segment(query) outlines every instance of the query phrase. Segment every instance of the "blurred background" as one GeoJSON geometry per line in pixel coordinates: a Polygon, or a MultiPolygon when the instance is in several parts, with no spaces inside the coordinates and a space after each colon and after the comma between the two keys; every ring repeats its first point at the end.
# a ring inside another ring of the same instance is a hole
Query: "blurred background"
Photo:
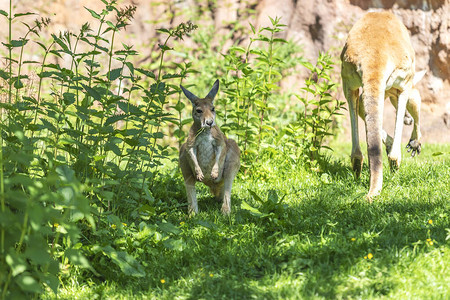
{"type": "MultiPolygon", "coordinates": [[[[247,46],[250,33],[250,23],[257,28],[270,25],[269,17],[281,17],[280,23],[287,25],[278,35],[300,46],[302,57],[307,60],[314,61],[320,52],[328,51],[332,56],[336,64],[334,70],[334,79],[339,83],[339,55],[349,30],[356,20],[369,11],[387,10],[392,12],[399,17],[410,31],[412,43],[416,53],[416,70],[427,70],[426,76],[418,85],[422,98],[422,122],[423,138],[425,142],[450,142],[450,0],[399,0],[375,0],[371,1],[353,0],[325,0],[319,1],[297,0],[243,0],[163,0],[120,0],[119,5],[136,5],[137,9],[134,19],[119,38],[139,52],[138,63],[151,65],[160,34],[155,29],[176,27],[180,23],[190,21],[199,26],[197,38],[185,38],[181,47],[175,47],[180,61],[187,57],[182,51],[190,52],[189,59],[196,60],[195,48],[210,45],[209,51],[217,53],[218,57],[233,45],[247,46]],[[204,40],[199,45],[199,36],[204,40]]],[[[50,39],[50,34],[66,31],[78,31],[82,24],[92,21],[92,17],[84,7],[99,11],[105,6],[101,1],[81,0],[23,0],[14,2],[14,11],[34,12],[41,17],[49,17],[51,21],[50,26],[41,33],[42,38],[50,39]]],[[[300,89],[304,79],[310,75],[307,68],[299,66],[279,83],[283,90],[295,91],[300,89]]],[[[390,104],[385,106],[385,127],[389,133],[393,131],[395,112],[390,104]]],[[[348,138],[348,114],[344,111],[343,127],[348,138]]],[[[8,11],[10,1],[0,0],[0,9],[8,11]]],[[[9,30],[6,26],[0,26],[0,34],[4,40],[9,30]]],[[[406,127],[403,134],[405,142],[410,135],[411,127],[406,127]]],[[[195,84],[195,74],[190,74],[189,82],[195,84]]],[[[336,97],[345,100],[339,88],[336,97]]],[[[222,74],[211,74],[211,78],[222,74]]],[[[292,108],[287,102],[286,109],[292,108]]],[[[361,135],[365,130],[360,126],[361,135]]],[[[32,51],[31,56],[38,54],[32,51]]]]}

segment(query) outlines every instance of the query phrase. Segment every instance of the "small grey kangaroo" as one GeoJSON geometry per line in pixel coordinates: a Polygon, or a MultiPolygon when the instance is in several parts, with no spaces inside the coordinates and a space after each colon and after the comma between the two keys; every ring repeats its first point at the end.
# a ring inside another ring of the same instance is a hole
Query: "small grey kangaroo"
{"type": "Polygon", "coordinates": [[[181,146],[179,154],[179,163],[184,179],[188,202],[188,214],[194,214],[198,213],[198,207],[196,195],[195,184],[198,181],[202,182],[210,188],[211,193],[215,196],[216,200],[223,202],[221,210],[224,215],[230,214],[231,210],[231,191],[233,181],[240,168],[240,149],[235,141],[226,137],[215,123],[215,115],[214,100],[219,88],[219,80],[216,80],[211,90],[205,98],[199,98],[189,91],[180,85],[181,89],[185,95],[192,103],[192,115],[194,122],[190,129],[186,143],[181,146]]]}

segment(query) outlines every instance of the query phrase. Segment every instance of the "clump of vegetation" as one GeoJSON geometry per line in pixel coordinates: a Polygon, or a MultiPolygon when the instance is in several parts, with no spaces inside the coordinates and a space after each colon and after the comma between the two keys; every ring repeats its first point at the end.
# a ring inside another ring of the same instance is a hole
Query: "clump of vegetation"
{"type": "MultiPolygon", "coordinates": [[[[11,35],[4,45],[8,50],[7,67],[0,74],[6,85],[7,101],[1,104],[1,132],[0,173],[1,224],[0,263],[2,290],[2,298],[19,297],[42,292],[47,285],[56,293],[59,281],[60,267],[68,263],[75,268],[80,267],[98,274],[85,257],[90,255],[107,257],[129,275],[129,266],[141,271],[139,262],[112,247],[88,242],[92,234],[97,235],[106,226],[116,225],[117,214],[150,211],[155,201],[150,189],[164,158],[168,157],[167,147],[160,142],[164,136],[162,128],[174,119],[164,108],[170,95],[178,91],[167,81],[184,76],[180,74],[162,74],[164,54],[172,49],[167,45],[170,39],[183,37],[197,28],[191,22],[170,30],[160,30],[168,37],[160,45],[159,66],[157,74],[134,66],[130,59],[139,53],[131,46],[124,44],[117,51],[115,43],[115,36],[127,26],[133,17],[136,7],[118,8],[116,1],[103,1],[106,7],[100,12],[87,9],[97,23],[97,31],[93,32],[90,24],[85,24],[78,33],[67,32],[52,36],[52,42],[48,45],[38,41],[45,54],[40,62],[23,61],[22,57],[31,36],[36,34],[50,22],[46,19],[36,20],[34,27],[23,23],[28,29],[24,37],[15,40],[11,35]],[[34,94],[25,83],[29,76],[21,72],[24,65],[34,63],[39,80],[34,94]],[[66,64],[47,63],[51,56],[70,62],[66,64]]],[[[11,27],[14,20],[27,15],[0,11],[11,27]]]]}

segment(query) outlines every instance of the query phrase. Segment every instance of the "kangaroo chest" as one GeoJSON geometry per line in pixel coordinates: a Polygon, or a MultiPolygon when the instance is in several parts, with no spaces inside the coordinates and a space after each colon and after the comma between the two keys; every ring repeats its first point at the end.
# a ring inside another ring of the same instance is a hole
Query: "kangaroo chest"
{"type": "Polygon", "coordinates": [[[204,172],[209,172],[211,169],[215,161],[215,154],[216,142],[209,131],[208,133],[202,133],[196,138],[195,145],[197,160],[200,167],[204,172]]]}

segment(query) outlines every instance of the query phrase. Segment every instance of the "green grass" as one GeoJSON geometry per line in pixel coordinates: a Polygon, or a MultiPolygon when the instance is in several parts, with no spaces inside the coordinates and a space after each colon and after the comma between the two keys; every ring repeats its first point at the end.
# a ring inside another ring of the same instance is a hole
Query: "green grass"
{"type": "MultiPolygon", "coordinates": [[[[178,228],[168,230],[181,242],[175,247],[149,247],[144,251],[137,245],[144,242],[132,239],[130,232],[138,227],[139,220],[130,216],[114,244],[137,258],[145,268],[146,276],[138,279],[111,274],[98,270],[100,278],[79,269],[80,276],[65,279],[57,299],[290,299],[381,298],[404,299],[450,299],[450,201],[450,145],[426,145],[418,158],[410,159],[404,151],[401,169],[394,174],[390,173],[386,160],[382,195],[369,205],[364,197],[368,189],[368,171],[366,163],[360,181],[355,181],[349,167],[350,145],[335,145],[336,151],[320,173],[307,171],[300,166],[290,165],[277,156],[260,163],[258,178],[245,178],[241,173],[234,186],[231,218],[220,215],[220,204],[216,203],[203,187],[198,186],[200,213],[192,218],[186,216],[185,194],[180,174],[169,165],[165,176],[154,191],[154,196],[165,207],[157,218],[176,224],[178,228]],[[271,206],[254,200],[249,189],[265,200],[274,198],[274,191],[283,201],[271,206]],[[253,213],[240,207],[246,203],[257,209],[253,213]],[[432,155],[443,151],[444,155],[432,155]]],[[[57,298],[49,291],[43,299],[57,298]]]]}

